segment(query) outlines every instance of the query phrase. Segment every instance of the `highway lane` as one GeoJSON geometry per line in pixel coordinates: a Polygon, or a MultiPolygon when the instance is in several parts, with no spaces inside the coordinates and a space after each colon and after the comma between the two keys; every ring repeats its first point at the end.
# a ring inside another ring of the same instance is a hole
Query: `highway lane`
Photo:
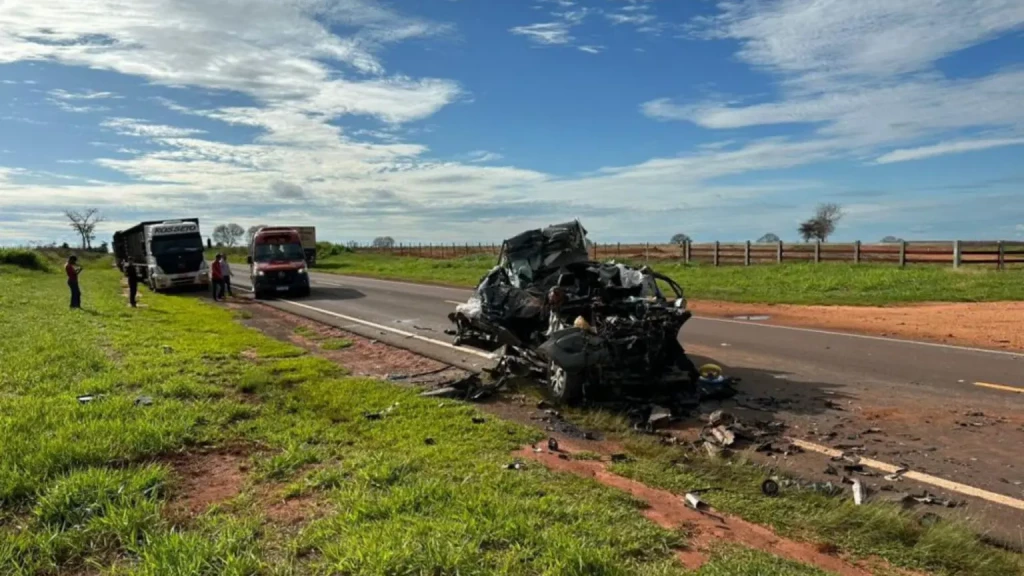
{"type": "MultiPolygon", "coordinates": [[[[695,317],[683,328],[681,338],[685,346],[706,352],[714,349],[714,358],[750,355],[773,360],[765,369],[816,377],[826,373],[837,384],[883,384],[893,387],[940,392],[951,397],[976,396],[995,398],[1024,405],[1024,395],[975,386],[976,381],[1024,389],[1024,355],[882,338],[868,338],[851,335],[782,327],[764,323],[695,317]]],[[[311,297],[296,301],[447,342],[451,339],[442,332],[451,327],[447,317],[457,302],[463,302],[472,294],[470,290],[328,274],[313,273],[312,278],[314,289],[311,297]]]]}

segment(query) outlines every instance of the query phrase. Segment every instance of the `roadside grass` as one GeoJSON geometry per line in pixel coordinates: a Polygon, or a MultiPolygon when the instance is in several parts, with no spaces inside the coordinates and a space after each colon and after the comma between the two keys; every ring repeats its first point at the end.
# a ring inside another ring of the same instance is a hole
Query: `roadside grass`
{"type": "MultiPolygon", "coordinates": [[[[930,302],[970,302],[1024,300],[1024,269],[1018,268],[1001,271],[977,267],[954,268],[936,265],[916,265],[903,269],[893,265],[833,263],[736,266],[685,265],[671,262],[654,262],[652,267],[676,280],[684,289],[688,298],[753,303],[840,305],[885,305],[930,302]]],[[[331,257],[318,263],[317,271],[330,273],[360,275],[380,278],[473,287],[497,261],[492,255],[482,255],[446,260],[368,254],[355,252],[331,257]]]]}
{"type": "Polygon", "coordinates": [[[351,347],[353,344],[352,340],[342,338],[326,339],[320,343],[320,348],[324,350],[335,351],[351,347]]]}
{"type": "Polygon", "coordinates": [[[48,262],[39,252],[25,249],[14,249],[0,248],[0,265],[7,265],[14,266],[29,270],[45,271],[49,269],[48,262]]]}
{"type": "MultiPolygon", "coordinates": [[[[0,315],[0,573],[20,576],[89,573],[153,575],[276,574],[685,574],[674,553],[685,542],[681,533],[660,528],[640,515],[641,502],[591,481],[528,464],[521,470],[508,470],[511,450],[542,437],[536,430],[483,415],[470,405],[419,398],[415,391],[372,380],[346,377],[342,368],[235,323],[231,312],[190,298],[143,293],[144,308],[127,308],[118,273],[102,261],[82,276],[83,311],[64,308],[65,287],[61,275],[3,266],[0,315]],[[251,467],[241,495],[193,519],[183,519],[171,511],[176,500],[186,496],[169,457],[179,461],[198,449],[220,448],[249,450],[251,467]],[[312,498],[321,514],[298,528],[276,526],[260,493],[270,490],[312,498]]],[[[712,575],[720,563],[742,562],[749,552],[728,550],[704,573],[712,575]]],[[[788,568],[772,568],[748,573],[789,575],[788,568]]],[[[775,559],[758,556],[762,566],[777,566],[775,559]]]]}

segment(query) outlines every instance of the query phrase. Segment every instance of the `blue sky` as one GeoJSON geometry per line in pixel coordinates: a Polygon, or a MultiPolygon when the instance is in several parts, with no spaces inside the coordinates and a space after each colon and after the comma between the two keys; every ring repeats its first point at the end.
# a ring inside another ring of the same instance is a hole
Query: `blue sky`
{"type": "Polygon", "coordinates": [[[872,241],[891,234],[909,239],[1024,238],[1024,4],[1018,0],[742,0],[687,2],[664,0],[429,0],[377,2],[366,0],[145,0],[126,4],[115,0],[5,0],[0,7],[0,244],[75,240],[60,214],[67,208],[99,207],[106,219],[99,236],[141,220],[199,216],[207,233],[219,223],[315,224],[326,239],[366,241],[384,233],[404,242],[492,242],[525,229],[579,217],[598,241],[664,241],[678,231],[700,240],[752,240],[768,232],[796,240],[796,226],[821,201],[839,202],[847,212],[834,239],[872,241]]]}

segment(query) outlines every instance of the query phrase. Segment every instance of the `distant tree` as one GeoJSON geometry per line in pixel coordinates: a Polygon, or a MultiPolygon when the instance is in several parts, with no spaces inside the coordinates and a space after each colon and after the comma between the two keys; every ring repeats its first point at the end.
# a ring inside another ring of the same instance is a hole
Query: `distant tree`
{"type": "Polygon", "coordinates": [[[74,210],[65,210],[64,214],[70,222],[70,225],[81,238],[81,247],[86,250],[91,249],[91,243],[95,236],[95,231],[96,225],[104,221],[97,208],[91,208],[82,212],[74,210]]]}
{"type": "Polygon", "coordinates": [[[103,253],[107,253],[110,251],[108,243],[104,240],[97,249],[97,252],[103,253]]]}
{"type": "Polygon", "coordinates": [[[670,241],[671,244],[682,245],[693,240],[687,235],[683,233],[678,233],[673,235],[670,241]]]}
{"type": "Polygon", "coordinates": [[[382,236],[373,239],[372,246],[375,248],[391,248],[395,245],[395,241],[392,237],[388,236],[382,236]]]}
{"type": "Polygon", "coordinates": [[[900,243],[904,241],[900,238],[893,236],[889,235],[891,236],[885,236],[885,237],[881,239],[881,243],[900,243]]]}
{"type": "Polygon", "coordinates": [[[246,243],[247,245],[252,243],[252,240],[256,233],[262,228],[267,227],[263,223],[258,225],[250,226],[246,232],[246,243]]]}
{"type": "Polygon", "coordinates": [[[61,248],[64,250],[69,250],[70,248],[70,247],[67,242],[65,242],[61,244],[61,248]]]}
{"type": "Polygon", "coordinates": [[[359,247],[359,243],[358,242],[353,240],[354,241],[350,241],[347,243],[347,247],[351,249],[355,249],[359,247]]]}
{"type": "Polygon", "coordinates": [[[798,228],[799,233],[806,243],[812,239],[824,242],[834,233],[837,224],[844,214],[840,205],[833,203],[824,203],[817,206],[814,216],[801,224],[798,228]]]}
{"type": "Polygon", "coordinates": [[[237,245],[247,231],[239,225],[234,223],[224,225],[220,225],[215,228],[213,232],[213,240],[219,245],[227,247],[233,247],[237,245]]]}
{"type": "Polygon", "coordinates": [[[767,233],[758,239],[756,243],[778,243],[780,240],[779,236],[773,233],[767,233]]]}

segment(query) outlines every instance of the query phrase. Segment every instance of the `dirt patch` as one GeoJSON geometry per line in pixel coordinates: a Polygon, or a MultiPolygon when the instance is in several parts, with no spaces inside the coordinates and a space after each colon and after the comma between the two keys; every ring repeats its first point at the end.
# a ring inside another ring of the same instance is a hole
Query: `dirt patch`
{"type": "Polygon", "coordinates": [[[308,523],[312,519],[322,516],[324,511],[324,504],[312,496],[303,496],[286,499],[278,495],[266,498],[264,507],[267,519],[273,523],[285,526],[296,526],[308,523]]]}
{"type": "Polygon", "coordinates": [[[176,456],[169,460],[169,464],[174,471],[177,481],[172,502],[172,508],[189,516],[199,515],[213,505],[224,502],[238,495],[244,486],[249,468],[247,456],[240,451],[230,452],[193,453],[176,456]]]}
{"type": "MultiPolygon", "coordinates": [[[[815,544],[798,542],[781,537],[769,529],[713,510],[697,511],[687,506],[679,495],[657,489],[607,471],[603,462],[587,460],[562,459],[559,454],[548,451],[535,452],[530,446],[515,453],[519,457],[540,462],[550,469],[569,472],[584,477],[592,478],[605,485],[624,491],[646,503],[645,516],[662,527],[673,529],[683,527],[690,533],[689,548],[678,553],[679,560],[689,569],[697,569],[707,561],[713,546],[727,542],[766,552],[844,576],[869,576],[872,572],[835,555],[815,544]]],[[[567,440],[560,440],[560,449],[563,454],[583,450],[567,440]]],[[[589,443],[586,449],[593,452],[594,446],[589,443]]]]}
{"type": "Polygon", "coordinates": [[[1020,329],[1019,319],[1024,317],[1024,302],[964,303],[927,304],[885,307],[837,306],[807,306],[733,303],[714,301],[696,301],[691,303],[694,314],[714,317],[733,318],[739,316],[766,315],[771,317],[761,323],[826,329],[881,336],[896,337],[995,349],[1024,350],[1024,330],[1020,329]]]}

